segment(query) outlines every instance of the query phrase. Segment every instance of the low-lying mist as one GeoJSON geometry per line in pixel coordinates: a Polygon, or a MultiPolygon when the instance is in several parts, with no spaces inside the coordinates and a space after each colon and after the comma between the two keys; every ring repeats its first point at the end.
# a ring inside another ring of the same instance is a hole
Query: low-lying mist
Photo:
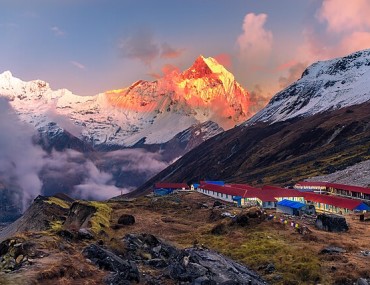
{"type": "Polygon", "coordinates": [[[12,199],[19,204],[20,211],[24,211],[37,195],[52,195],[61,191],[75,198],[81,199],[104,200],[131,191],[151,177],[166,167],[168,163],[163,161],[160,153],[154,153],[141,149],[127,149],[108,152],[96,152],[84,153],[71,149],[67,149],[63,151],[46,151],[36,144],[34,139],[37,132],[33,127],[20,121],[17,115],[6,100],[0,100],[0,180],[12,195],[12,199]]]}

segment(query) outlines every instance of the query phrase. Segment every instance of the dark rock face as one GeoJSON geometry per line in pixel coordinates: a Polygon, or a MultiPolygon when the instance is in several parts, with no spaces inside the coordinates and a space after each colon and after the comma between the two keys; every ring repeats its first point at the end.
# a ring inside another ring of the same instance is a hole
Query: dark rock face
{"type": "Polygon", "coordinates": [[[85,257],[89,259],[96,265],[100,268],[114,273],[106,278],[106,284],[131,284],[127,281],[135,281],[139,282],[139,272],[136,265],[133,261],[124,260],[110,251],[106,250],[101,247],[94,244],[92,244],[87,247],[82,252],[85,257]]]}
{"type": "Polygon", "coordinates": [[[315,226],[319,229],[331,232],[339,232],[348,231],[348,226],[346,222],[345,218],[337,215],[329,214],[320,214],[319,216],[318,214],[315,224],[315,226]]]}
{"type": "Polygon", "coordinates": [[[368,282],[370,282],[369,278],[368,280],[364,278],[359,278],[356,283],[356,285],[369,285],[370,283],[368,282]]]}
{"type": "Polygon", "coordinates": [[[96,208],[92,206],[79,202],[74,202],[71,206],[66,220],[64,224],[65,228],[73,228],[77,230],[83,227],[87,227],[88,225],[87,224],[90,219],[95,212],[96,212],[96,208]]]}
{"type": "Polygon", "coordinates": [[[248,225],[249,223],[249,218],[248,214],[243,214],[236,216],[234,220],[234,223],[242,227],[244,227],[248,225]]]}
{"type": "Polygon", "coordinates": [[[163,180],[199,182],[204,177],[210,179],[225,180],[229,183],[247,183],[255,186],[270,184],[281,185],[292,182],[293,177],[310,177],[315,173],[326,174],[346,167],[367,159],[370,146],[370,128],[366,127],[370,123],[369,102],[359,105],[351,106],[352,113],[347,113],[348,108],[330,111],[303,118],[295,118],[287,121],[271,124],[259,123],[247,126],[239,126],[214,137],[208,140],[188,153],[140,187],[125,196],[130,198],[151,193],[154,182],[163,180]],[[340,135],[334,136],[335,132],[340,131],[340,135]],[[340,153],[342,159],[336,159],[340,153]],[[201,168],[203,173],[198,173],[201,168]]]}
{"type": "Polygon", "coordinates": [[[331,246],[330,246],[325,248],[320,251],[321,254],[336,254],[344,253],[347,251],[344,249],[339,247],[331,246]]]}
{"type": "MultiPolygon", "coordinates": [[[[211,250],[196,247],[183,250],[178,249],[161,241],[154,236],[149,234],[144,234],[138,235],[130,234],[125,237],[128,259],[133,259],[137,262],[157,268],[163,269],[162,278],[171,279],[178,283],[183,282],[187,284],[201,284],[205,285],[224,284],[256,284],[254,285],[267,284],[256,273],[241,265],[211,250]]],[[[163,284],[166,279],[158,280],[158,284],[163,284]]],[[[151,285],[155,281],[151,280],[151,285]]]]}
{"type": "Polygon", "coordinates": [[[120,218],[119,218],[117,223],[121,225],[133,225],[135,223],[135,219],[134,216],[126,214],[122,215],[121,214],[120,218]]]}
{"type": "Polygon", "coordinates": [[[88,229],[84,228],[80,228],[82,229],[79,229],[77,234],[77,238],[83,240],[81,239],[86,239],[90,240],[94,238],[94,236],[92,232],[88,229]]]}
{"type": "Polygon", "coordinates": [[[225,205],[223,203],[219,201],[215,201],[213,205],[213,207],[221,207],[225,205]]]}

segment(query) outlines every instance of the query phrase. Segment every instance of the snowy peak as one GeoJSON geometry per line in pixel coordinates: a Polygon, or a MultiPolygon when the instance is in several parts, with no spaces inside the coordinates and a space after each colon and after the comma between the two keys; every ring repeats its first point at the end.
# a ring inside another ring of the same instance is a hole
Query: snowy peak
{"type": "MultiPolygon", "coordinates": [[[[12,76],[10,72],[0,73],[0,96],[7,98],[22,120],[31,123],[41,132],[49,133],[52,125],[54,134],[64,130],[94,146],[99,145],[109,145],[132,146],[140,142],[147,144],[156,144],[168,142],[179,133],[189,128],[209,121],[214,122],[224,129],[228,129],[246,120],[251,115],[249,109],[249,93],[245,90],[235,81],[234,76],[214,59],[199,56],[191,67],[182,73],[176,71],[168,73],[162,78],[152,82],[140,80],[125,88],[109,91],[93,96],[76,96],[66,89],[52,90],[48,84],[41,80],[36,80],[25,82],[12,76]]],[[[201,136],[207,138],[206,133],[201,136]]]]}
{"type": "Polygon", "coordinates": [[[258,121],[271,122],[283,121],[292,118],[300,116],[308,116],[328,110],[332,110],[363,103],[370,100],[370,50],[363,50],[344,57],[315,63],[306,69],[300,79],[275,95],[271,100],[268,105],[248,121],[247,124],[253,123],[258,121]]]}
{"type": "Polygon", "coordinates": [[[25,82],[13,76],[10,71],[6,71],[0,74],[0,95],[6,97],[10,100],[13,101],[16,97],[24,99],[37,95],[38,96],[42,96],[47,93],[52,91],[48,83],[44,81],[40,80],[34,80],[27,82],[25,82]]]}
{"type": "Polygon", "coordinates": [[[234,76],[213,58],[206,58],[199,56],[190,68],[181,73],[175,72],[170,73],[154,82],[143,81],[139,81],[127,88],[116,90],[107,91],[105,95],[109,103],[116,108],[123,109],[135,110],[139,112],[157,112],[159,117],[164,113],[170,112],[193,117],[199,122],[204,122],[209,120],[214,121],[226,129],[242,122],[252,115],[249,109],[250,104],[249,97],[249,93],[242,88],[235,80],[234,76]]]}
{"type": "Polygon", "coordinates": [[[182,77],[185,79],[196,79],[205,77],[210,75],[214,73],[213,72],[209,65],[207,63],[205,58],[201,55],[195,60],[195,61],[191,67],[182,73],[182,77]]]}

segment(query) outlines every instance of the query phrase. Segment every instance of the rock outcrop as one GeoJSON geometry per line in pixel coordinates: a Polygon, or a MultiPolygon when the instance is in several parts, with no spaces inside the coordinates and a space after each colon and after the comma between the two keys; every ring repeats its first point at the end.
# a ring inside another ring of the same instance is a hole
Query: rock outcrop
{"type": "MultiPolygon", "coordinates": [[[[164,242],[149,234],[144,234],[138,235],[130,234],[125,237],[127,252],[128,257],[139,263],[149,266],[155,269],[161,269],[163,273],[161,278],[169,279],[186,284],[253,284],[257,285],[262,284],[267,284],[257,274],[244,266],[233,261],[214,251],[204,248],[193,247],[181,250],[164,242]]],[[[157,279],[158,285],[164,282],[157,279]]]]}
{"type": "Polygon", "coordinates": [[[330,214],[320,214],[319,216],[318,214],[315,224],[315,226],[319,229],[331,232],[339,232],[348,231],[348,226],[345,218],[341,216],[330,214]]]}
{"type": "Polygon", "coordinates": [[[83,255],[90,260],[101,269],[106,270],[112,272],[106,279],[106,284],[126,284],[123,282],[130,281],[134,281],[139,282],[139,272],[134,262],[127,260],[125,260],[111,252],[95,244],[91,244],[83,250],[83,255]]]}

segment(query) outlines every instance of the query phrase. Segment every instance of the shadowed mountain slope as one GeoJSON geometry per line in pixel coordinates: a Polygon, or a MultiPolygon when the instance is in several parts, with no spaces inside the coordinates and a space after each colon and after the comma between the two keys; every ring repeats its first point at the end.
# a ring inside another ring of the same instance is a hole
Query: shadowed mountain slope
{"type": "Polygon", "coordinates": [[[321,174],[330,173],[361,161],[370,158],[370,102],[359,105],[349,107],[304,118],[297,118],[269,125],[265,123],[259,123],[249,126],[240,126],[223,133],[212,138],[191,151],[169,167],[161,172],[135,191],[129,194],[132,197],[148,193],[154,183],[159,181],[184,182],[190,183],[205,179],[214,180],[220,179],[236,183],[249,183],[255,185],[272,183],[277,184],[289,184],[301,179],[321,174]]]}

